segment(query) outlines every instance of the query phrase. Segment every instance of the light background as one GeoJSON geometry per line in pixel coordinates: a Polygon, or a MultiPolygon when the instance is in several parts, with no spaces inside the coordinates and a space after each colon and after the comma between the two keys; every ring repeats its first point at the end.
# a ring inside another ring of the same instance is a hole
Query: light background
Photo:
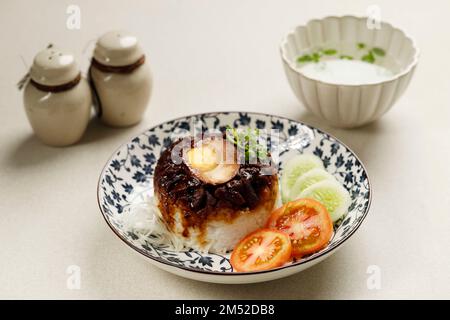
{"type": "Polygon", "coordinates": [[[0,298],[191,298],[314,298],[450,298],[450,165],[450,78],[449,1],[234,1],[201,0],[139,1],[3,1],[0,5],[1,74],[0,83],[0,298]],[[116,147],[154,124],[184,115],[215,110],[247,110],[278,114],[310,123],[330,132],[354,149],[366,165],[372,181],[374,196],[371,211],[362,226],[341,250],[324,262],[290,278],[259,284],[237,286],[202,283],[184,279],[158,269],[125,246],[104,223],[96,203],[96,183],[103,165],[116,147]],[[374,4],[380,6],[383,19],[405,30],[415,38],[422,52],[418,68],[409,88],[393,109],[378,122],[357,130],[342,130],[331,128],[305,111],[291,92],[282,69],[278,46],[283,35],[293,27],[310,19],[327,15],[365,14],[367,6],[374,4]],[[70,148],[51,148],[43,145],[33,136],[22,105],[22,94],[14,86],[27,70],[34,54],[51,42],[76,54],[85,70],[92,46],[89,42],[104,32],[116,28],[128,29],[138,36],[148,55],[154,78],[154,93],[144,120],[139,126],[122,130],[111,129],[92,121],[82,141],[70,148]],[[78,4],[81,9],[81,30],[66,30],[67,4],[78,4]],[[66,289],[66,268],[73,263],[81,267],[81,290],[66,289]],[[368,290],[366,270],[372,264],[381,268],[381,290],[368,290]]]}

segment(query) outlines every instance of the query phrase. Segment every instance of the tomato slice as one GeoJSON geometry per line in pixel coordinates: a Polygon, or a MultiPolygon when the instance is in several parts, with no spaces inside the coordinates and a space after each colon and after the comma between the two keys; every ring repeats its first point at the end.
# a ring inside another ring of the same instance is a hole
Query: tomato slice
{"type": "Polygon", "coordinates": [[[281,231],[289,235],[292,243],[292,256],[299,258],[317,252],[326,246],[332,237],[333,231],[333,225],[329,214],[326,208],[321,203],[312,199],[305,198],[286,203],[281,207],[272,212],[266,227],[281,231]]]}
{"type": "Polygon", "coordinates": [[[291,255],[291,242],[289,238],[285,233],[276,230],[260,229],[243,238],[234,249],[231,256],[231,264],[235,271],[242,272],[258,271],[271,269],[281,266],[289,260],[291,255]]]}

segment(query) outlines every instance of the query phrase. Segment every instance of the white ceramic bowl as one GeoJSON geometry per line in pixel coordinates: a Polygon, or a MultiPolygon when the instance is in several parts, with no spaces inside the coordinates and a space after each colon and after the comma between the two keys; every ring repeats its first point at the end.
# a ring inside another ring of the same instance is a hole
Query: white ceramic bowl
{"type": "Polygon", "coordinates": [[[281,44],[280,50],[285,72],[291,87],[297,97],[307,109],[317,116],[325,120],[333,126],[348,128],[360,126],[376,120],[389,110],[407,88],[418,60],[419,52],[413,40],[402,31],[385,22],[381,22],[378,29],[368,27],[367,17],[344,16],[340,17],[331,16],[318,20],[312,20],[303,26],[299,26],[285,36],[281,44]],[[350,55],[358,60],[372,48],[381,48],[387,54],[383,57],[374,55],[376,59],[374,63],[394,71],[394,75],[382,81],[356,85],[329,83],[310,78],[303,73],[297,58],[306,52],[319,48],[326,48],[333,45],[342,54],[350,55]],[[365,49],[358,48],[358,43],[364,43],[365,49]]]}

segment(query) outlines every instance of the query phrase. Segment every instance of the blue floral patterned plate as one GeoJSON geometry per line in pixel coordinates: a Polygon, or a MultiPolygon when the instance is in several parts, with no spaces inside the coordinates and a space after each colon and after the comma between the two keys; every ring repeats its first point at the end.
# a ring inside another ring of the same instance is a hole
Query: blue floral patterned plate
{"type": "Polygon", "coordinates": [[[311,126],[289,119],[273,115],[245,112],[220,112],[193,115],[165,122],[146,131],[122,146],[111,156],[100,175],[98,187],[98,201],[100,209],[107,223],[117,236],[133,249],[141,254],[158,267],[178,275],[197,280],[220,283],[248,283],[266,281],[284,277],[301,271],[321,261],[333,253],[358,229],[368,212],[371,200],[371,190],[367,173],[362,163],[351,150],[337,139],[311,126]],[[153,237],[142,238],[124,228],[122,216],[128,209],[143,199],[143,195],[147,197],[153,195],[153,172],[160,153],[176,139],[193,129],[212,128],[221,129],[227,126],[267,129],[279,129],[280,139],[283,149],[280,153],[280,169],[283,170],[283,161],[298,153],[312,153],[321,158],[328,172],[332,173],[350,192],[352,201],[348,214],[335,225],[334,235],[328,246],[315,254],[273,270],[248,273],[240,273],[234,272],[229,260],[229,254],[205,254],[192,249],[177,251],[169,244],[155,241],[153,237]]]}

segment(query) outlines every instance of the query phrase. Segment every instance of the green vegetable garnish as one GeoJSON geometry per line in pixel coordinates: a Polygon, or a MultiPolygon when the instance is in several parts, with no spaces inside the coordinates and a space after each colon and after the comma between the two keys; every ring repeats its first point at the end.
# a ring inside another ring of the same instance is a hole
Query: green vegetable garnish
{"type": "Polygon", "coordinates": [[[312,57],[310,55],[306,54],[297,58],[297,62],[301,63],[308,62],[312,61],[312,57]]]}
{"type": "Polygon", "coordinates": [[[326,55],[335,55],[337,52],[337,50],[333,49],[327,49],[322,52],[326,55]]]}
{"type": "MultiPolygon", "coordinates": [[[[312,62],[318,63],[323,55],[330,56],[335,55],[339,52],[335,49],[330,48],[328,49],[320,49],[315,52],[308,54],[303,55],[297,58],[297,62],[301,63],[312,62]]],[[[363,55],[360,60],[370,63],[374,63],[376,59],[375,55],[376,56],[382,57],[386,55],[386,53],[384,49],[378,47],[374,47],[371,49],[366,49],[368,50],[367,54],[363,55]]],[[[349,60],[353,60],[355,57],[345,54],[341,54],[339,59],[349,60]]],[[[365,49],[367,47],[365,43],[360,43],[355,44],[359,50],[365,49]]]]}
{"type": "Polygon", "coordinates": [[[320,58],[321,58],[321,54],[316,52],[312,54],[312,59],[315,63],[319,62],[320,58]]]}
{"type": "Polygon", "coordinates": [[[375,58],[371,50],[370,52],[362,57],[361,60],[369,63],[373,63],[375,62],[375,58]]]}
{"type": "Polygon", "coordinates": [[[237,129],[227,126],[226,132],[226,136],[227,140],[236,145],[237,149],[241,152],[244,152],[245,158],[246,163],[251,159],[258,159],[262,160],[267,158],[268,155],[266,147],[258,142],[259,134],[259,129],[253,129],[249,128],[245,129],[237,129]]]}
{"type": "Polygon", "coordinates": [[[376,47],[374,47],[371,52],[372,52],[377,55],[380,56],[385,56],[385,51],[383,49],[376,47]]]}

